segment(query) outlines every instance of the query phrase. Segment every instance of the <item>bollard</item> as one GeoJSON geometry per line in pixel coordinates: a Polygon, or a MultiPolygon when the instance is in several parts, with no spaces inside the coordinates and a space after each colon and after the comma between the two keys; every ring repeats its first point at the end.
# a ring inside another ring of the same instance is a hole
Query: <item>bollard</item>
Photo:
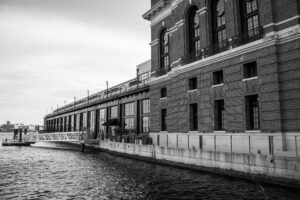
{"type": "Polygon", "coordinates": [[[85,144],[83,143],[81,143],[81,152],[85,152],[85,144]]]}

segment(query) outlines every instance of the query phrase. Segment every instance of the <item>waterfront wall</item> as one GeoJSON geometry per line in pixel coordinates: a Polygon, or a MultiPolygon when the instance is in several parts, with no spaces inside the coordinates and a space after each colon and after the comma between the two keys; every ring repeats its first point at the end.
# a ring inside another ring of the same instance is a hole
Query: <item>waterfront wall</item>
{"type": "Polygon", "coordinates": [[[194,132],[188,133],[151,133],[150,135],[152,138],[153,143],[157,146],[190,149],[194,148],[209,151],[217,151],[233,153],[261,154],[268,155],[272,155],[290,157],[295,157],[299,156],[300,152],[300,138],[298,133],[261,133],[257,132],[241,133],[213,133],[205,134],[194,132]]]}
{"type": "Polygon", "coordinates": [[[166,147],[151,145],[132,144],[111,142],[100,142],[99,146],[93,146],[102,150],[127,156],[134,157],[177,166],[181,166],[196,169],[204,170],[241,177],[275,183],[290,185],[300,187],[300,158],[296,157],[288,157],[272,155],[266,155],[251,153],[247,153],[225,152],[209,150],[203,150],[193,147],[188,149],[172,147],[166,147]]]}

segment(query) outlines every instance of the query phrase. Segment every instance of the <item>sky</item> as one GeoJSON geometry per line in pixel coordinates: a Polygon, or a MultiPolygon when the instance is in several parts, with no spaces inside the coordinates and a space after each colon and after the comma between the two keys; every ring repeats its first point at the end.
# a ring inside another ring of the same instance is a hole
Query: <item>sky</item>
{"type": "Polygon", "coordinates": [[[88,89],[90,94],[106,89],[106,79],[110,87],[135,77],[136,65],[150,59],[150,23],[141,17],[150,7],[150,0],[0,0],[0,125],[9,120],[13,123],[36,124],[43,125],[43,117],[57,107],[73,101],[75,95],[77,99],[86,97],[88,89]]]}

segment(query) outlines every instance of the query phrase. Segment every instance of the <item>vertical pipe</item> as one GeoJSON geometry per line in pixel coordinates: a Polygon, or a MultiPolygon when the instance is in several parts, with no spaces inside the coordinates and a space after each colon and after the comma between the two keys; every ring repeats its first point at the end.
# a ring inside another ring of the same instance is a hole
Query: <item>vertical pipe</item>
{"type": "Polygon", "coordinates": [[[216,135],[214,135],[214,149],[216,152],[216,135]]]}
{"type": "Polygon", "coordinates": [[[167,145],[166,145],[168,148],[168,142],[169,144],[168,140],[169,138],[167,133],[167,145]]]}
{"type": "Polygon", "coordinates": [[[251,136],[249,134],[248,138],[249,150],[249,154],[251,154],[251,136]]]}
{"type": "Polygon", "coordinates": [[[190,145],[189,142],[189,135],[187,135],[187,138],[188,148],[188,150],[190,145]]]}
{"type": "Polygon", "coordinates": [[[176,146],[178,149],[178,133],[176,136],[176,146]]]}
{"type": "Polygon", "coordinates": [[[233,152],[232,139],[232,135],[230,135],[230,146],[231,154],[233,152]]]}
{"type": "Polygon", "coordinates": [[[298,157],[298,147],[297,140],[297,136],[295,136],[295,149],[296,157],[298,157]]]}

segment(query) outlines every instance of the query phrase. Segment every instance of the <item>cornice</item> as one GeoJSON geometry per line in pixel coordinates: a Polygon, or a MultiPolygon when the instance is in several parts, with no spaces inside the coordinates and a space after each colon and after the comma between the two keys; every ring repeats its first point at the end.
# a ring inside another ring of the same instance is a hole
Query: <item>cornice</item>
{"type": "Polygon", "coordinates": [[[171,78],[183,73],[219,62],[230,59],[237,56],[241,56],[254,51],[277,44],[281,44],[293,41],[293,40],[300,39],[300,25],[297,25],[278,32],[273,32],[266,34],[264,38],[229,50],[209,57],[203,59],[192,63],[174,68],[168,73],[162,76],[158,77],[152,79],[149,83],[151,85],[166,81],[171,79],[171,78]]]}
{"type": "Polygon", "coordinates": [[[143,18],[147,20],[151,20],[151,18],[163,8],[168,4],[170,0],[162,0],[160,1],[153,6],[152,7],[151,9],[146,12],[146,13],[142,15],[143,18]]]}

